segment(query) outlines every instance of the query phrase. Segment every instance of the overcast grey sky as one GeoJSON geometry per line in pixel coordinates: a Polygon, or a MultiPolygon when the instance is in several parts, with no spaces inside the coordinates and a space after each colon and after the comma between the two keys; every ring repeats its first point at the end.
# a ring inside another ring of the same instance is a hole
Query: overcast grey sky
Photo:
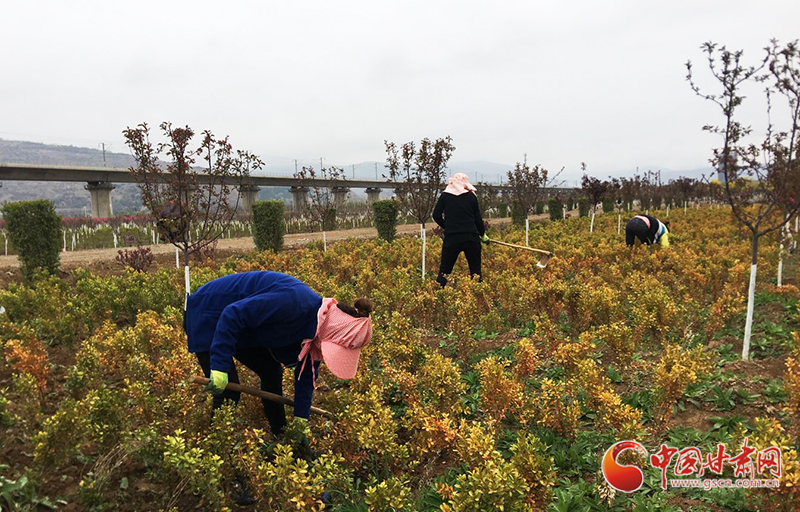
{"type": "MultiPolygon", "coordinates": [[[[457,148],[453,161],[482,160],[512,165],[527,153],[528,162],[554,169],[565,167],[569,178],[579,175],[580,162],[586,162],[590,172],[601,177],[639,168],[692,169],[706,166],[716,139],[700,131],[703,125],[720,121],[717,109],[694,95],[686,84],[684,63],[691,58],[700,76],[706,76],[700,44],[711,39],[756,59],[773,36],[783,42],[799,38],[800,3],[796,0],[548,1],[235,1],[7,1],[0,8],[0,138],[95,147],[104,142],[112,151],[127,152],[120,131],[143,121],[155,126],[165,120],[229,136],[234,147],[256,152],[269,164],[286,166],[293,160],[341,165],[385,159],[383,139],[399,142],[451,135],[457,148]]],[[[753,107],[754,124],[764,117],[753,107]]]]}

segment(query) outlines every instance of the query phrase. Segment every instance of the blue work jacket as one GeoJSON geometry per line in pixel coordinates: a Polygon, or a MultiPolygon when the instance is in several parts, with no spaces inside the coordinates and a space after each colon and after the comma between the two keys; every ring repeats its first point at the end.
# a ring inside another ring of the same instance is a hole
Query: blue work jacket
{"type": "Polygon", "coordinates": [[[208,282],[188,297],[186,313],[186,327],[189,353],[210,351],[211,370],[229,372],[237,349],[265,348],[264,357],[272,357],[282,364],[295,368],[295,416],[308,417],[313,391],[312,373],[318,371],[319,363],[307,368],[301,376],[298,361],[302,340],[315,337],[317,326],[317,314],[323,299],[301,281],[289,275],[268,271],[255,271],[228,275],[208,282]]]}

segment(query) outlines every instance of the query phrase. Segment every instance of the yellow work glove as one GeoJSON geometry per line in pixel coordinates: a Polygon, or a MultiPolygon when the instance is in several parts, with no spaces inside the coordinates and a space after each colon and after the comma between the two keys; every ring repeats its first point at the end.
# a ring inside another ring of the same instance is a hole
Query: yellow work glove
{"type": "Polygon", "coordinates": [[[208,391],[215,395],[222,393],[225,389],[228,383],[228,373],[214,370],[211,370],[210,374],[210,378],[209,382],[203,390],[208,391]]]}
{"type": "Polygon", "coordinates": [[[669,248],[669,235],[670,234],[666,233],[661,237],[660,241],[660,245],[665,248],[669,248]]]}
{"type": "Polygon", "coordinates": [[[481,239],[482,242],[486,244],[487,244],[491,241],[490,240],[487,234],[484,233],[484,234],[481,239]]]}

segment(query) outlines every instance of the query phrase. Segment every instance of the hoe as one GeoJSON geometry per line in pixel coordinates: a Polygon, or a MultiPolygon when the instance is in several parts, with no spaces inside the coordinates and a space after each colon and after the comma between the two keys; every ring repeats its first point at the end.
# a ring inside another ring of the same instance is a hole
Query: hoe
{"type": "Polygon", "coordinates": [[[509,243],[493,239],[490,239],[489,241],[496,244],[529,251],[537,253],[541,255],[536,265],[540,268],[545,268],[552,258],[553,257],[553,253],[549,251],[509,243]]]}
{"type": "MultiPolygon", "coordinates": [[[[233,391],[249,394],[260,398],[287,405],[293,406],[294,402],[292,399],[271,393],[252,387],[228,382],[226,389],[233,391]]],[[[333,414],[328,411],[312,406],[309,412],[321,415],[327,418],[333,418],[333,414]]],[[[204,377],[196,376],[191,376],[190,382],[201,385],[205,385],[209,383],[209,379],[204,377]]]]}

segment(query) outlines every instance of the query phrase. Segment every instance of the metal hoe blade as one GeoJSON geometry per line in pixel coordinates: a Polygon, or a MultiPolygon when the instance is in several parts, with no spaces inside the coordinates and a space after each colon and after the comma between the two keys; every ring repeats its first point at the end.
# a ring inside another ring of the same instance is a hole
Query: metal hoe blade
{"type": "Polygon", "coordinates": [[[548,264],[552,258],[552,255],[543,255],[537,263],[536,266],[540,268],[545,268],[548,264]]]}

